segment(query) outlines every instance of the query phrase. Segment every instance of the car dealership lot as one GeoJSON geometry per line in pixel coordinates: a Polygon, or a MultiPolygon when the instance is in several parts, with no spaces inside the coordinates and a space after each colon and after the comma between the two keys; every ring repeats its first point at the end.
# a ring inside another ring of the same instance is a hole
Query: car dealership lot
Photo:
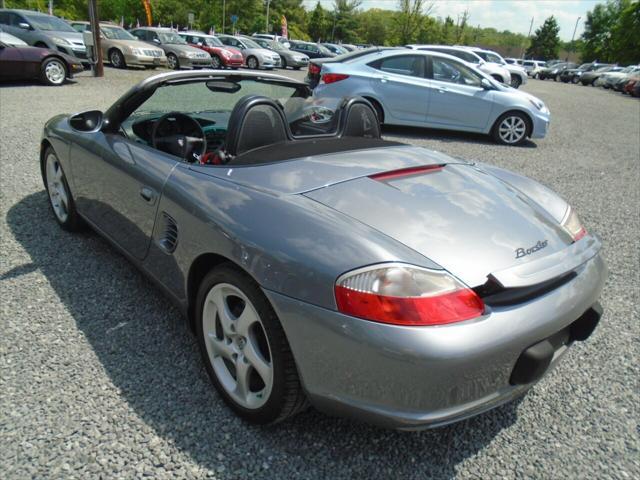
{"type": "MultiPolygon", "coordinates": [[[[315,478],[536,477],[632,478],[640,476],[638,426],[638,378],[639,214],[640,101],[599,89],[532,80],[522,88],[545,100],[553,115],[549,137],[517,147],[498,146],[485,136],[395,127],[383,130],[387,138],[423,145],[451,154],[496,164],[540,180],[565,197],[579,212],[587,228],[602,235],[610,276],[602,300],[606,312],[592,339],[571,349],[564,361],[522,400],[450,427],[415,433],[391,432],[328,417],[310,410],[277,427],[261,428],[246,425],[227,409],[210,385],[191,335],[171,304],[129,263],[96,234],[71,235],[59,229],[49,211],[38,168],[38,144],[43,123],[57,113],[107,107],[130,86],[151,73],[146,71],[118,71],[107,68],[103,80],[81,76],[76,83],[57,89],[39,86],[0,86],[0,249],[0,294],[2,299],[0,468],[5,478],[44,477],[110,477],[315,478]]],[[[303,78],[304,73],[288,71],[287,75],[303,78]]]]}

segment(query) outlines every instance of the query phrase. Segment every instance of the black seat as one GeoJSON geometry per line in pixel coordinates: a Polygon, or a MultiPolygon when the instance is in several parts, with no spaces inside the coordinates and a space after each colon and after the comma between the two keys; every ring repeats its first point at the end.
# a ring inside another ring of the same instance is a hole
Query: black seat
{"type": "Polygon", "coordinates": [[[232,111],[228,123],[226,143],[226,154],[234,157],[244,152],[269,145],[287,141],[290,137],[288,133],[287,123],[281,106],[274,100],[264,96],[250,95],[240,99],[232,111]]]}
{"type": "Polygon", "coordinates": [[[369,101],[361,97],[354,97],[346,99],[342,107],[340,137],[355,137],[374,138],[379,139],[381,136],[381,132],[379,120],[374,108],[369,101]]]}

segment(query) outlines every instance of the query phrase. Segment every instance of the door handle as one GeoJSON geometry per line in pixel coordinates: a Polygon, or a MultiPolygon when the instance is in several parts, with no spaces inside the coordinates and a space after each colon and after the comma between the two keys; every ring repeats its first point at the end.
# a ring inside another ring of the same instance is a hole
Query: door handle
{"type": "Polygon", "coordinates": [[[140,196],[147,202],[151,204],[155,203],[155,195],[156,197],[154,190],[148,187],[142,187],[140,191],[140,196]]]}
{"type": "Polygon", "coordinates": [[[380,83],[387,83],[388,79],[388,77],[381,77],[380,81],[382,82],[380,83]]]}
{"type": "Polygon", "coordinates": [[[440,93],[444,93],[448,92],[448,89],[444,87],[437,87],[438,92],[440,93]]]}

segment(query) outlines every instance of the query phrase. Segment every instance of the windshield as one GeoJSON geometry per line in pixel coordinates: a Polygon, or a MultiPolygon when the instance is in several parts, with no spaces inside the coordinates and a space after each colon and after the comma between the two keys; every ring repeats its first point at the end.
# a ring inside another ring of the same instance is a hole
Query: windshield
{"type": "Polygon", "coordinates": [[[247,48],[262,48],[261,46],[252,40],[251,40],[247,38],[243,38],[240,40],[246,47],[247,48]]]}
{"type": "Polygon", "coordinates": [[[214,37],[204,37],[204,44],[211,47],[220,47],[224,46],[220,40],[218,38],[214,37]]]}
{"type": "Polygon", "coordinates": [[[71,26],[62,20],[56,17],[43,15],[24,15],[34,28],[45,31],[50,31],[71,32],[78,33],[71,26]]]}
{"type": "Polygon", "coordinates": [[[101,31],[106,38],[112,40],[136,40],[138,39],[122,28],[118,27],[111,27],[101,26],[101,31]]]}
{"type": "Polygon", "coordinates": [[[277,41],[269,41],[268,44],[267,48],[270,48],[277,51],[281,51],[288,50],[284,45],[277,41]]]}
{"type": "Polygon", "coordinates": [[[505,63],[503,59],[497,55],[490,52],[480,51],[474,51],[477,55],[487,62],[494,63],[503,64],[505,63]]]}
{"type": "Polygon", "coordinates": [[[158,36],[162,44],[174,44],[185,45],[188,43],[181,37],[173,32],[158,32],[158,36]]]}
{"type": "Polygon", "coordinates": [[[248,95],[266,96],[277,101],[282,105],[287,122],[293,135],[297,137],[317,136],[336,133],[339,123],[339,117],[336,113],[343,100],[339,98],[317,99],[311,96],[306,85],[299,85],[280,80],[239,78],[231,79],[227,77],[186,83],[166,84],[158,87],[149,98],[132,113],[121,125],[128,137],[151,145],[155,123],[161,116],[173,112],[185,114],[197,122],[206,136],[207,151],[213,151],[224,146],[231,114],[238,101],[248,95]]]}
{"type": "Polygon", "coordinates": [[[335,55],[330,50],[323,46],[318,44],[317,46],[321,54],[328,56],[333,55],[335,55]]]}

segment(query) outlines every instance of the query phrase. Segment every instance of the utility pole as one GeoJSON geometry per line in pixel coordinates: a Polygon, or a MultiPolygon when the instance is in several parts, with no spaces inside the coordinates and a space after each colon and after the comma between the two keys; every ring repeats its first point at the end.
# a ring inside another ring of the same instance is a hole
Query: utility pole
{"type": "Polygon", "coordinates": [[[270,0],[267,0],[266,13],[265,32],[266,34],[270,33],[269,30],[269,16],[270,0]]]}
{"type": "Polygon", "coordinates": [[[94,51],[93,54],[96,62],[93,65],[93,73],[94,77],[104,77],[103,61],[100,40],[100,33],[99,18],[96,0],[89,0],[89,16],[94,46],[93,47],[94,51]]]}
{"type": "MultiPolygon", "coordinates": [[[[534,21],[534,17],[532,17],[529,30],[527,37],[528,40],[530,38],[533,25],[534,21]]],[[[523,45],[520,56],[520,58],[524,58],[524,51],[525,49],[523,45]]]]}
{"type": "Polygon", "coordinates": [[[578,16],[575,25],[570,44],[567,54],[567,56],[565,60],[568,61],[569,59],[568,53],[569,55],[569,53],[574,51],[574,44],[573,44],[578,25],[581,18],[582,17],[578,16]]]}
{"type": "Polygon", "coordinates": [[[226,13],[226,0],[223,0],[222,19],[222,32],[224,35],[225,31],[225,27],[226,13]]]}

